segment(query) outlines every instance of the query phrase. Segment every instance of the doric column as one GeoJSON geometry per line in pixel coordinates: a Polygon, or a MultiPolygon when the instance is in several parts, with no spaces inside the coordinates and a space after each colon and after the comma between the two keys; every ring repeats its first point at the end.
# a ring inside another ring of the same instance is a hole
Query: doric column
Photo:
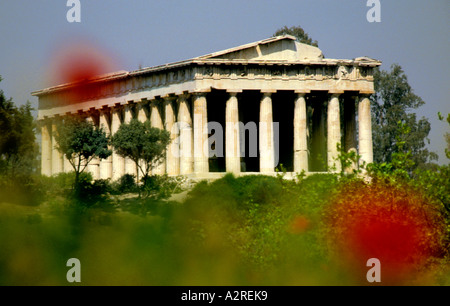
{"type": "Polygon", "coordinates": [[[180,171],[179,148],[178,128],[176,124],[176,117],[175,113],[174,104],[175,97],[168,96],[164,98],[165,116],[165,129],[170,133],[170,137],[171,141],[167,148],[166,159],[166,173],[169,175],[179,175],[180,171]]]}
{"type": "Polygon", "coordinates": [[[42,121],[41,132],[41,174],[44,175],[51,176],[52,174],[52,127],[47,120],[42,121]]]}
{"type": "Polygon", "coordinates": [[[295,100],[294,115],[294,172],[300,173],[303,170],[308,173],[308,156],[307,133],[307,113],[306,108],[305,93],[298,93],[295,100]]]}
{"type": "MultiPolygon", "coordinates": [[[[353,152],[357,153],[356,129],[356,113],[355,102],[354,97],[347,97],[345,101],[344,110],[344,150],[348,153],[353,152]]],[[[346,172],[352,173],[353,171],[357,169],[357,164],[353,164],[347,168],[346,172]]]]}
{"type": "Polygon", "coordinates": [[[372,133],[371,118],[370,101],[367,95],[363,95],[359,97],[358,110],[359,139],[359,155],[361,156],[360,161],[361,163],[365,162],[367,164],[373,163],[373,152],[372,133]]]}
{"type": "Polygon", "coordinates": [[[329,170],[334,167],[337,172],[340,172],[341,168],[340,162],[337,160],[339,153],[337,149],[337,144],[341,142],[340,117],[339,94],[332,94],[330,99],[328,103],[327,118],[327,156],[328,166],[329,170]]]}
{"type": "MultiPolygon", "coordinates": [[[[157,100],[153,100],[155,101],[152,101],[150,107],[151,111],[151,115],[150,119],[152,127],[160,129],[164,129],[164,127],[161,115],[159,109],[157,100]]],[[[166,166],[165,165],[165,160],[158,165],[152,169],[152,173],[155,174],[164,174],[166,166]]]]}
{"type": "Polygon", "coordinates": [[[63,171],[67,173],[70,172],[74,171],[74,169],[72,165],[68,159],[67,159],[65,155],[63,155],[63,169],[64,167],[63,171]]]}
{"type": "Polygon", "coordinates": [[[207,116],[207,106],[206,93],[195,93],[194,96],[193,107],[194,133],[194,173],[209,173],[209,162],[208,139],[207,116]]]}
{"type": "Polygon", "coordinates": [[[62,172],[63,170],[63,158],[61,153],[56,149],[56,145],[57,145],[55,136],[57,132],[57,120],[59,120],[55,118],[52,122],[52,155],[51,153],[52,159],[52,174],[56,174],[62,172]]]}
{"type": "MultiPolygon", "coordinates": [[[[100,112],[99,121],[99,125],[105,132],[108,138],[111,134],[111,113],[109,108],[106,109],[102,109],[100,112]]],[[[112,167],[112,156],[109,156],[109,157],[100,161],[100,179],[108,179],[112,177],[113,170],[112,167]]]]}
{"type": "MultiPolygon", "coordinates": [[[[74,171],[74,169],[72,165],[65,155],[63,154],[62,153],[63,163],[63,167],[62,171],[67,173],[70,172],[74,171]]],[[[72,115],[66,115],[68,116],[64,118],[67,118],[72,115]]]]}
{"type": "Polygon", "coordinates": [[[184,175],[193,173],[193,138],[192,119],[186,93],[178,97],[179,108],[178,106],[178,119],[180,134],[180,174],[184,175]]]}
{"type": "Polygon", "coordinates": [[[259,143],[260,163],[260,173],[267,173],[274,172],[275,164],[274,138],[273,129],[272,101],[271,93],[265,92],[263,95],[260,105],[260,114],[259,133],[259,137],[260,145],[259,143]]]}
{"type": "Polygon", "coordinates": [[[148,120],[148,112],[149,114],[148,105],[148,101],[145,99],[140,102],[141,103],[136,104],[137,119],[141,122],[144,122],[148,120]]]}
{"type": "Polygon", "coordinates": [[[240,148],[239,117],[238,102],[237,93],[231,92],[229,98],[226,103],[226,129],[225,133],[226,167],[227,172],[235,173],[239,173],[241,169],[240,162],[240,148]]]}
{"type": "MultiPolygon", "coordinates": [[[[133,116],[134,104],[130,103],[124,106],[124,122],[125,124],[129,124],[133,118],[133,116]]],[[[125,169],[125,173],[128,174],[137,176],[136,175],[136,166],[135,164],[130,158],[126,157],[125,159],[124,157],[125,169]]]]}
{"type": "MultiPolygon", "coordinates": [[[[123,176],[125,172],[125,166],[123,157],[119,156],[113,149],[112,158],[112,180],[116,180],[123,176]]],[[[122,107],[120,106],[116,106],[112,109],[111,122],[111,134],[113,135],[116,133],[120,126],[122,121],[122,107]]]]}

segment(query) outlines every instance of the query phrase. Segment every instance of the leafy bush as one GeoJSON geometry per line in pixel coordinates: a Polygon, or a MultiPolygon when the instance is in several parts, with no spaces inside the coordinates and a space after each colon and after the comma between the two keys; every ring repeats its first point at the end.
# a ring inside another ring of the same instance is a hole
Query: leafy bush
{"type": "Polygon", "coordinates": [[[129,174],[123,174],[117,181],[112,184],[112,193],[116,194],[133,193],[138,192],[138,189],[135,178],[135,175],[129,174]]]}
{"type": "Polygon", "coordinates": [[[143,184],[140,188],[145,198],[150,197],[157,200],[165,199],[169,198],[172,194],[180,192],[183,188],[181,186],[185,179],[181,176],[174,177],[170,177],[166,174],[162,175],[154,175],[143,178],[143,184]]]}
{"type": "Polygon", "coordinates": [[[8,176],[4,175],[0,175],[0,198],[2,202],[7,202],[21,205],[32,206],[36,206],[40,204],[44,201],[45,197],[45,190],[46,186],[41,182],[40,177],[36,175],[25,174],[23,175],[17,175],[13,177],[8,176]]]}

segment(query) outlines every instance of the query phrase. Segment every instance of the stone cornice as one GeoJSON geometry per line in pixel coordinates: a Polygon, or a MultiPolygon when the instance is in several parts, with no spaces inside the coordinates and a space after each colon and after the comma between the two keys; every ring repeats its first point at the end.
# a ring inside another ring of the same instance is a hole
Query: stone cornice
{"type": "Polygon", "coordinates": [[[124,71],[120,71],[100,76],[94,79],[79,83],[63,84],[32,92],[31,94],[38,97],[72,89],[82,84],[85,86],[100,86],[108,83],[126,80],[135,80],[144,77],[147,79],[146,84],[137,85],[141,88],[152,87],[159,84],[167,82],[180,82],[191,78],[185,76],[193,71],[195,67],[204,66],[265,66],[269,67],[278,66],[337,66],[360,67],[376,67],[381,65],[381,61],[365,58],[359,58],[352,60],[328,59],[317,60],[313,61],[309,60],[299,61],[275,60],[242,60],[236,59],[232,60],[224,59],[195,59],[168,64],[149,68],[145,68],[130,72],[124,71]],[[147,81],[151,77],[154,81],[147,81]]]}

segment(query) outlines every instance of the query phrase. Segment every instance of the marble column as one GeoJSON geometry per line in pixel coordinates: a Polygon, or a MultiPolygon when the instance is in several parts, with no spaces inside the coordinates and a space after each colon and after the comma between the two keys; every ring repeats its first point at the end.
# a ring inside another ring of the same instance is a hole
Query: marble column
{"type": "Polygon", "coordinates": [[[194,93],[193,109],[194,131],[193,130],[194,138],[194,172],[200,174],[209,172],[208,130],[207,125],[207,104],[206,93],[194,93]]]}
{"type": "Polygon", "coordinates": [[[50,123],[46,120],[42,121],[41,134],[41,175],[51,176],[52,174],[52,127],[50,123]]]}
{"type": "Polygon", "coordinates": [[[358,117],[359,139],[359,146],[360,164],[364,163],[368,164],[373,163],[373,154],[372,133],[371,116],[370,101],[367,95],[362,95],[359,97],[358,110],[358,117]]]}
{"type": "Polygon", "coordinates": [[[299,173],[303,171],[308,172],[308,155],[307,132],[307,114],[305,97],[305,93],[298,93],[295,100],[294,113],[294,172],[299,173]]]}
{"type": "Polygon", "coordinates": [[[142,101],[137,104],[136,105],[137,119],[141,122],[146,122],[148,119],[149,110],[148,109],[148,101],[145,99],[142,100],[142,101]]]}
{"type": "MultiPolygon", "coordinates": [[[[152,127],[160,129],[164,129],[164,127],[160,111],[159,109],[158,100],[153,100],[151,103],[150,107],[151,111],[151,115],[150,119],[152,127]]],[[[160,175],[165,173],[166,165],[166,163],[164,159],[162,162],[157,165],[156,164],[152,170],[152,174],[156,174],[160,175]]]]}
{"type": "Polygon", "coordinates": [[[341,165],[338,159],[339,151],[338,153],[337,144],[341,142],[340,114],[339,98],[339,94],[332,94],[330,99],[328,103],[327,118],[327,161],[329,170],[334,168],[336,172],[340,172],[341,168],[341,165]]]}
{"type": "Polygon", "coordinates": [[[74,171],[74,169],[72,165],[68,159],[67,159],[65,155],[63,155],[63,169],[64,167],[63,171],[67,173],[70,172],[74,171]]]}
{"type": "Polygon", "coordinates": [[[179,145],[178,128],[176,124],[176,118],[174,104],[176,97],[169,96],[164,98],[165,116],[165,130],[169,132],[171,141],[167,147],[166,158],[166,173],[173,176],[181,174],[180,173],[179,145]]]}
{"type": "MultiPolygon", "coordinates": [[[[344,150],[348,153],[352,152],[357,153],[356,129],[356,114],[355,101],[354,97],[347,97],[345,101],[344,108],[344,150]]],[[[344,170],[348,173],[352,173],[353,171],[357,169],[357,165],[354,163],[344,170]]]]}
{"type": "MultiPolygon", "coordinates": [[[[129,124],[133,118],[134,104],[130,103],[124,106],[124,118],[123,123],[125,124],[129,124]]],[[[127,156],[125,159],[124,157],[125,169],[125,173],[127,174],[134,175],[136,178],[137,171],[135,163],[129,158],[127,156]]]]}
{"type": "Polygon", "coordinates": [[[226,103],[226,129],[225,133],[226,171],[228,172],[238,174],[236,173],[240,173],[241,168],[240,157],[240,142],[239,123],[239,119],[238,100],[236,92],[231,92],[229,97],[226,103]]]}
{"type": "Polygon", "coordinates": [[[180,174],[184,175],[193,173],[193,138],[192,119],[191,115],[190,108],[186,94],[183,94],[178,97],[179,108],[178,106],[178,118],[180,134],[180,174]]]}
{"type": "MultiPolygon", "coordinates": [[[[63,154],[62,153],[63,163],[63,167],[62,171],[68,173],[74,171],[74,169],[72,165],[65,155],[63,154]]],[[[71,116],[73,115],[66,115],[65,119],[71,116]]]]}
{"type": "Polygon", "coordinates": [[[263,93],[263,96],[260,105],[259,139],[260,143],[259,145],[260,161],[260,173],[269,173],[274,172],[275,164],[274,139],[272,107],[272,102],[271,93],[263,93]]]}
{"type": "MultiPolygon", "coordinates": [[[[111,133],[111,113],[109,108],[107,109],[102,109],[100,112],[99,121],[99,125],[105,132],[107,137],[110,137],[111,133]]],[[[100,161],[100,179],[110,179],[112,176],[113,171],[112,166],[112,156],[110,155],[109,157],[100,161]]],[[[110,145],[110,149],[112,149],[111,147],[110,145]]]]}
{"type": "Polygon", "coordinates": [[[52,159],[52,174],[56,174],[62,172],[63,170],[63,157],[61,153],[56,149],[57,142],[55,136],[57,132],[57,120],[60,120],[56,118],[54,118],[52,122],[52,155],[51,153],[52,159]]]}
{"type": "MultiPolygon", "coordinates": [[[[112,157],[112,179],[113,181],[118,179],[125,174],[125,167],[124,158],[120,156],[113,150],[112,157]]],[[[122,122],[122,107],[120,106],[116,106],[112,109],[111,122],[111,134],[113,135],[116,133],[120,126],[122,122]]]]}

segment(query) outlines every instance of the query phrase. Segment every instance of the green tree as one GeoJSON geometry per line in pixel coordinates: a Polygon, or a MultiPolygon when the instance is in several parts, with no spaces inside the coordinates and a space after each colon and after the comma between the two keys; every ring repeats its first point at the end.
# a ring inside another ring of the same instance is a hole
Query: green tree
{"type": "Polygon", "coordinates": [[[141,122],[136,119],[132,119],[129,124],[122,124],[112,138],[112,144],[115,150],[120,156],[129,158],[136,164],[136,168],[140,170],[143,176],[143,181],[145,182],[151,169],[161,163],[165,156],[167,146],[170,142],[170,133],[164,130],[152,127],[151,126],[149,121],[141,122]]]}
{"type": "MultiPolygon", "coordinates": [[[[446,132],[444,136],[445,139],[447,144],[447,148],[445,149],[445,153],[447,158],[450,159],[450,133],[448,132],[446,132]]],[[[441,122],[442,120],[443,122],[444,118],[440,112],[438,112],[438,117],[441,122]]],[[[450,127],[450,112],[447,116],[446,120],[450,127]]]]}
{"type": "Polygon", "coordinates": [[[417,109],[425,103],[419,96],[415,95],[402,68],[397,64],[393,64],[390,71],[376,69],[374,75],[375,94],[371,95],[372,111],[373,145],[374,159],[374,163],[388,163],[392,162],[394,154],[399,152],[400,149],[406,152],[410,151],[412,160],[415,168],[424,166],[433,160],[437,160],[437,154],[428,150],[425,145],[429,142],[428,136],[431,127],[427,118],[423,117],[418,120],[416,114],[411,111],[417,109]],[[403,134],[401,139],[404,143],[400,146],[397,145],[399,133],[398,124],[400,122],[409,128],[409,132],[403,134]]]}
{"type": "Polygon", "coordinates": [[[32,108],[29,101],[24,105],[17,107],[11,99],[6,99],[2,90],[0,90],[0,172],[11,177],[15,177],[20,174],[29,174],[36,170],[37,162],[38,147],[36,141],[35,133],[36,127],[34,119],[32,115],[32,108]]]}
{"type": "Polygon", "coordinates": [[[275,32],[273,36],[290,35],[296,37],[298,42],[303,43],[317,47],[318,47],[318,43],[316,39],[313,41],[305,31],[299,26],[293,26],[289,28],[286,26],[282,27],[284,28],[279,29],[275,32]]]}
{"type": "Polygon", "coordinates": [[[61,120],[58,125],[57,132],[55,136],[57,150],[65,156],[72,166],[75,172],[75,179],[74,186],[77,190],[79,181],[80,175],[94,158],[104,159],[108,157],[112,154],[112,151],[108,149],[109,140],[102,128],[98,128],[83,118],[73,116],[75,117],[67,117],[61,120]]]}

